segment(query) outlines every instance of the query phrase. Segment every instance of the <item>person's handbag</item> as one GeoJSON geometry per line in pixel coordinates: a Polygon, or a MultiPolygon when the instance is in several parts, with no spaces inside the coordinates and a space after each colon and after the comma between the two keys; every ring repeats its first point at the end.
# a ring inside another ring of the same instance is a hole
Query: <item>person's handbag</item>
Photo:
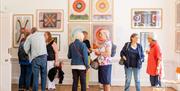
{"type": "Polygon", "coordinates": [[[99,66],[98,57],[96,58],[92,61],[91,60],[90,65],[93,69],[98,70],[99,66]]]}
{"type": "MultiPolygon", "coordinates": [[[[121,56],[119,63],[120,65],[124,65],[124,63],[126,60],[122,57],[121,56]]],[[[128,48],[130,43],[129,42],[126,46],[125,52],[126,51],[128,51],[128,48]]]]}

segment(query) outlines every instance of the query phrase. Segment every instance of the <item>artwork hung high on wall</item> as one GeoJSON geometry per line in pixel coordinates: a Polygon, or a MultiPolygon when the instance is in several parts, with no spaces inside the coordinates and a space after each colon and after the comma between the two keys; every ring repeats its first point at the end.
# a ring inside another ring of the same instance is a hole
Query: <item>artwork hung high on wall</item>
{"type": "Polygon", "coordinates": [[[144,52],[147,50],[149,50],[148,35],[150,33],[152,32],[141,32],[140,35],[140,44],[142,45],[144,52]]]}
{"type": "Polygon", "coordinates": [[[69,9],[68,8],[69,12],[68,10],[69,16],[69,21],[89,21],[90,19],[90,0],[69,0],[68,6],[69,5],[68,7],[69,9]]]}
{"type": "Polygon", "coordinates": [[[55,43],[56,43],[59,50],[60,51],[61,46],[60,48],[61,44],[61,38],[60,34],[52,34],[52,38],[53,38],[55,43]]]}
{"type": "Polygon", "coordinates": [[[161,29],[162,27],[162,9],[157,9],[159,8],[155,9],[145,9],[141,8],[143,9],[132,9],[131,13],[132,11],[131,21],[131,25],[133,29],[143,29],[141,28],[146,29],[161,29]]]}
{"type": "Polygon", "coordinates": [[[176,50],[175,48],[176,52],[180,53],[180,29],[177,29],[176,32],[176,39],[174,40],[176,40],[175,44],[176,42],[176,48],[175,46],[176,50]]]}
{"type": "Polygon", "coordinates": [[[63,28],[64,23],[63,25],[64,21],[63,22],[64,15],[63,10],[59,9],[55,10],[57,9],[41,9],[37,10],[37,27],[39,30],[40,31],[52,31],[59,32],[63,31],[64,26],[63,28]]]}
{"type": "Polygon", "coordinates": [[[21,40],[24,36],[24,34],[27,30],[27,32],[30,31],[30,30],[33,26],[33,15],[31,14],[15,14],[13,17],[13,47],[18,47],[21,40]]]}
{"type": "Polygon", "coordinates": [[[92,12],[92,18],[91,16],[92,21],[113,21],[113,0],[92,0],[92,8],[91,6],[92,10],[91,8],[92,12]]]}
{"type": "Polygon", "coordinates": [[[179,27],[180,27],[180,0],[177,0],[176,5],[176,26],[179,27]]]}
{"type": "Polygon", "coordinates": [[[97,48],[97,47],[102,45],[103,42],[100,36],[101,36],[101,33],[100,33],[102,29],[108,30],[110,33],[110,38],[113,42],[113,24],[109,23],[95,23],[93,24],[92,25],[92,32],[91,30],[92,34],[92,38],[91,36],[92,40],[92,44],[93,48],[97,48]]]}
{"type": "Polygon", "coordinates": [[[69,39],[68,40],[69,44],[73,42],[73,39],[75,35],[77,32],[81,32],[86,31],[88,34],[88,39],[90,39],[90,34],[91,36],[90,31],[90,23],[84,23],[72,22],[74,23],[69,23],[68,26],[68,37],[69,39]]]}

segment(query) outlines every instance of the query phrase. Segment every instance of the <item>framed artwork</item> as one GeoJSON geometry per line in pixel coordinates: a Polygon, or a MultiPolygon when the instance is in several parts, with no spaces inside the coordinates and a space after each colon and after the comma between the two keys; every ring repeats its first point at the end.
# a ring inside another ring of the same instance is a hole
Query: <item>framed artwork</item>
{"type": "Polygon", "coordinates": [[[109,31],[110,33],[110,38],[113,42],[113,34],[114,36],[113,31],[113,24],[109,23],[96,23],[92,24],[92,32],[91,30],[92,34],[92,38],[91,36],[92,40],[92,44],[93,48],[97,48],[97,46],[102,45],[102,41],[100,35],[101,37],[100,31],[103,29],[105,29],[109,31]]]}
{"type": "Polygon", "coordinates": [[[140,32],[140,44],[142,45],[144,52],[149,49],[148,36],[149,33],[152,33],[150,32],[140,32]]]}
{"type": "Polygon", "coordinates": [[[131,21],[131,25],[133,29],[161,29],[162,27],[162,9],[157,9],[159,8],[155,9],[145,9],[141,8],[143,9],[132,9],[131,21]]]}
{"type": "Polygon", "coordinates": [[[74,23],[69,23],[68,26],[68,35],[69,41],[68,39],[69,44],[73,42],[74,38],[73,40],[75,34],[78,32],[80,32],[87,31],[88,35],[88,39],[90,40],[90,35],[91,37],[90,30],[90,23],[80,23],[76,22],[78,23],[72,22],[74,23]]]}
{"type": "Polygon", "coordinates": [[[176,26],[179,27],[180,27],[180,0],[177,0],[176,3],[176,26]]]}
{"type": "Polygon", "coordinates": [[[175,51],[179,53],[180,53],[180,29],[177,29],[176,32],[176,40],[175,38],[176,42],[175,41],[176,44],[175,51]]]}
{"type": "Polygon", "coordinates": [[[20,42],[20,41],[24,35],[24,33],[26,30],[25,29],[31,30],[31,29],[33,26],[33,15],[31,14],[16,14],[14,15],[13,16],[13,47],[18,47],[20,42]]]}
{"type": "Polygon", "coordinates": [[[69,18],[68,17],[69,21],[89,21],[90,19],[90,0],[69,0],[68,6],[68,10],[69,16],[68,14],[69,18]]]}
{"type": "Polygon", "coordinates": [[[49,31],[62,32],[64,27],[63,24],[64,26],[63,22],[64,24],[63,17],[64,19],[64,14],[63,10],[59,9],[55,10],[57,9],[46,9],[48,10],[44,9],[40,9],[38,10],[37,11],[37,17],[36,15],[37,19],[37,27],[39,30],[40,31],[49,31]]]}
{"type": "Polygon", "coordinates": [[[62,47],[60,47],[61,43],[61,40],[60,42],[61,38],[60,34],[52,34],[52,37],[57,45],[60,52],[60,48],[62,47]]]}
{"type": "Polygon", "coordinates": [[[113,0],[92,0],[92,7],[93,5],[92,9],[92,13],[91,17],[92,21],[113,21],[113,0]]]}

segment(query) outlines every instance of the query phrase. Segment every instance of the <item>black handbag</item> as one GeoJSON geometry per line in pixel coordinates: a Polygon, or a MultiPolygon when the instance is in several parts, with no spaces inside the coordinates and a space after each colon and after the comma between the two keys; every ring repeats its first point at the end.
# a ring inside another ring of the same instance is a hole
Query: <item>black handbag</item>
{"type": "Polygon", "coordinates": [[[93,69],[98,70],[99,68],[99,66],[98,57],[96,58],[92,61],[91,61],[90,65],[93,69]]]}
{"type": "MultiPolygon", "coordinates": [[[[126,60],[122,57],[121,56],[119,63],[120,65],[124,65],[124,63],[126,60]]],[[[126,50],[125,50],[127,53],[129,45],[130,44],[129,42],[126,46],[126,50]]]]}

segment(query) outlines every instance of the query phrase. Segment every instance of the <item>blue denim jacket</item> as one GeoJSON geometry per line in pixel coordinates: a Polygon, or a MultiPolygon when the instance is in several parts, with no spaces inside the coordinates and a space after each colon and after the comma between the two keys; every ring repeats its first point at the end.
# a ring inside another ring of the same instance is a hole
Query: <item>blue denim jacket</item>
{"type": "MultiPolygon", "coordinates": [[[[129,67],[129,51],[128,50],[130,47],[131,46],[131,43],[130,42],[128,42],[124,45],[123,49],[121,50],[120,55],[121,57],[125,56],[127,60],[125,62],[124,64],[126,67],[129,67]],[[128,46],[128,43],[129,43],[129,46],[128,46]],[[128,46],[128,47],[127,46],[128,46]]],[[[144,62],[144,52],[143,52],[143,49],[142,46],[140,44],[137,45],[137,48],[138,48],[139,59],[138,60],[137,68],[141,68],[142,67],[142,62],[144,62]]]]}
{"type": "Polygon", "coordinates": [[[71,65],[85,65],[87,69],[88,67],[89,69],[88,60],[88,51],[86,45],[82,42],[80,40],[76,39],[74,42],[69,45],[68,56],[69,59],[71,59],[71,65]]]}

